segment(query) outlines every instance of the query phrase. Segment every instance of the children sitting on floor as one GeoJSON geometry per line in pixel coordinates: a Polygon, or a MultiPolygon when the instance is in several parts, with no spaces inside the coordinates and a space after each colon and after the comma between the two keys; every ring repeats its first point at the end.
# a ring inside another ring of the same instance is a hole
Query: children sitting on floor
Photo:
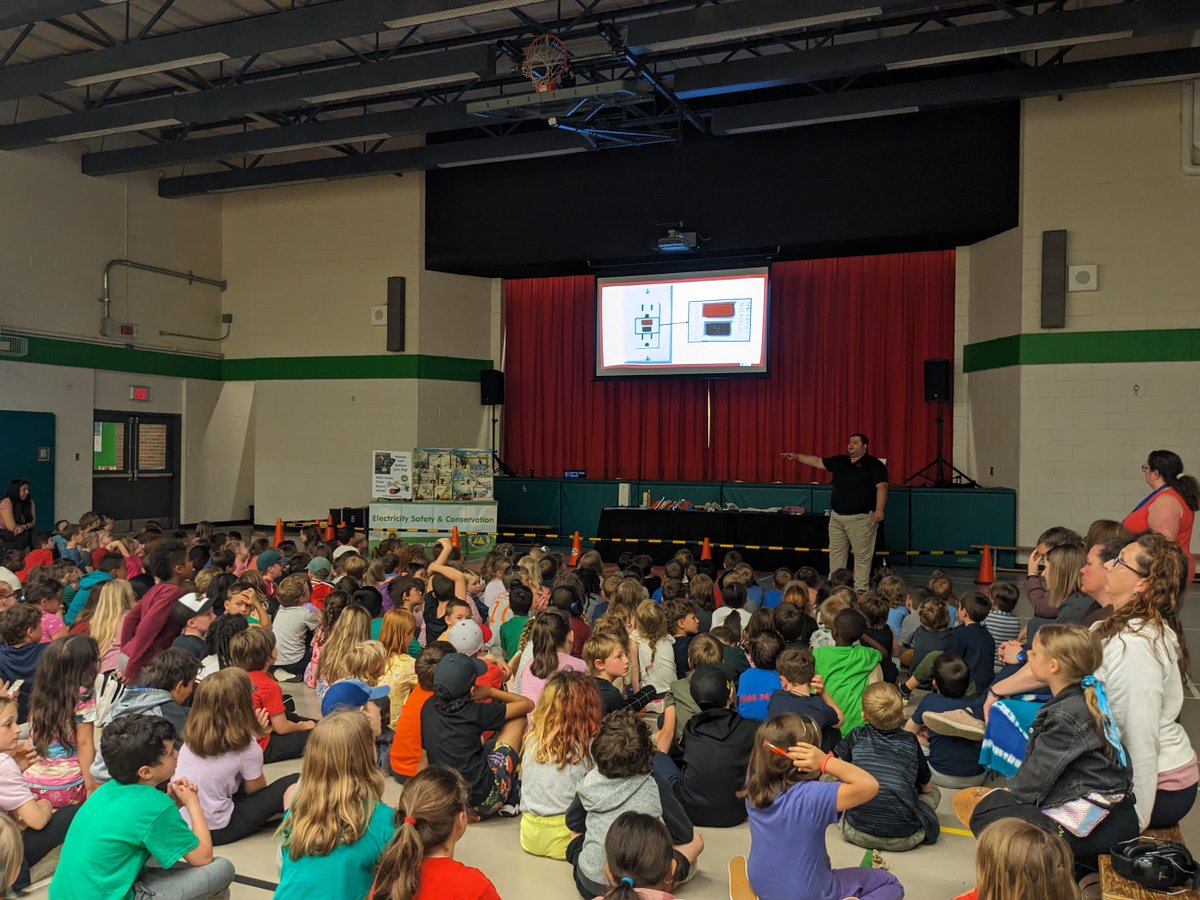
{"type": "Polygon", "coordinates": [[[675,900],[669,891],[675,884],[679,874],[677,861],[673,858],[670,833],[659,818],[636,812],[625,812],[620,815],[610,828],[604,843],[606,876],[613,886],[603,896],[603,900],[675,900]]]}
{"type": "Polygon", "coordinates": [[[1012,900],[1016,898],[1054,898],[1058,900],[1080,900],[1080,889],[1072,875],[1073,858],[1066,842],[1057,834],[1020,819],[1005,819],[990,826],[980,834],[975,853],[976,887],[954,900],[1012,900]]]}
{"type": "Polygon", "coordinates": [[[542,692],[541,700],[532,714],[522,753],[520,842],[523,850],[530,854],[563,860],[572,835],[566,824],[566,814],[584,777],[593,767],[591,744],[602,723],[599,696],[589,675],[572,671],[559,671],[549,678],[542,692]]]}
{"type": "Polygon", "coordinates": [[[19,603],[0,612],[0,679],[10,685],[20,685],[16,692],[18,705],[18,722],[28,721],[28,705],[38,664],[48,645],[41,642],[41,613],[37,607],[24,603],[19,603]]]}
{"type": "Polygon", "coordinates": [[[1015,585],[1005,582],[996,582],[988,587],[987,594],[992,608],[983,624],[992,636],[998,648],[1004,642],[1018,639],[1021,629],[1021,620],[1013,614],[1019,598],[1019,591],[1015,585]]]}
{"type": "Polygon", "coordinates": [[[821,732],[820,746],[827,752],[831,751],[841,739],[840,727],[843,723],[843,715],[835,700],[825,691],[823,678],[815,673],[815,663],[812,651],[806,648],[784,650],[778,658],[776,667],[781,683],[781,688],[770,695],[766,718],[773,718],[787,712],[807,718],[817,725],[821,732]]]}
{"type": "Polygon", "coordinates": [[[445,764],[462,772],[470,790],[470,804],[473,814],[483,818],[496,814],[519,798],[519,785],[517,771],[527,715],[533,711],[533,703],[525,697],[493,688],[480,688],[474,692],[476,679],[488,671],[483,661],[452,652],[438,663],[434,673],[434,695],[421,709],[421,745],[430,764],[445,764]],[[495,737],[485,745],[482,740],[484,732],[495,732],[495,737]]]}
{"type": "Polygon", "coordinates": [[[437,665],[447,655],[454,652],[454,647],[444,642],[434,641],[424,648],[413,665],[417,683],[410,691],[394,727],[395,731],[389,753],[389,764],[392,777],[402,784],[418,772],[424,757],[421,739],[421,712],[426,703],[434,694],[434,673],[437,665]]]}
{"type": "Polygon", "coordinates": [[[311,585],[306,575],[296,573],[282,578],[276,589],[276,599],[280,606],[272,621],[271,627],[277,642],[277,657],[273,673],[277,676],[282,672],[286,677],[278,679],[290,683],[300,683],[312,654],[310,639],[321,623],[316,610],[310,603],[311,585]]]}
{"type": "Polygon", "coordinates": [[[700,711],[690,719],[684,729],[682,762],[678,768],[663,753],[655,757],[655,771],[669,781],[693,824],[711,827],[731,827],[746,820],[746,808],[736,795],[744,783],[746,768],[759,723],[743,716],[731,708],[732,696],[731,686],[724,671],[714,664],[697,668],[690,682],[690,691],[700,711]]]}
{"type": "Polygon", "coordinates": [[[928,764],[915,736],[902,729],[904,701],[896,685],[884,682],[869,685],[864,693],[862,707],[866,724],[850,733],[834,750],[836,756],[861,768],[873,776],[880,784],[877,796],[863,805],[846,811],[842,823],[842,835],[848,842],[870,849],[900,852],[937,841],[941,831],[936,811],[941,793],[932,783],[928,764]]]}
{"type": "Polygon", "coordinates": [[[468,789],[460,774],[447,766],[432,766],[419,773],[405,785],[398,803],[394,819],[395,834],[380,857],[378,872],[368,900],[389,900],[396,897],[417,898],[469,897],[475,900],[501,900],[490,880],[481,871],[454,860],[456,843],[462,839],[468,828],[468,789]]]}
{"type": "MultiPolygon", "coordinates": [[[[263,751],[257,740],[269,727],[269,718],[264,708],[254,709],[253,687],[245,671],[235,667],[229,667],[208,677],[196,690],[188,720],[183,732],[184,745],[179,754],[175,780],[186,779],[198,785],[201,805],[214,845],[228,844],[249,836],[284,814],[284,793],[299,778],[294,773],[269,783],[263,771],[263,751]]],[[[184,818],[190,822],[190,814],[184,809],[184,818]]]]}
{"type": "Polygon", "coordinates": [[[264,753],[264,763],[299,758],[303,753],[309,736],[316,723],[312,720],[302,718],[287,710],[279,684],[267,671],[275,657],[275,637],[269,629],[257,625],[238,634],[230,641],[230,656],[232,665],[245,670],[253,685],[253,708],[266,710],[270,729],[257,740],[264,753]]]}
{"type": "MultiPolygon", "coordinates": [[[[749,640],[748,653],[752,666],[741,674],[737,686],[737,707],[739,714],[748,719],[762,720],[767,718],[767,708],[772,693],[780,689],[781,681],[776,669],[776,661],[783,649],[783,641],[775,631],[764,631],[755,635],[749,640]]],[[[769,615],[771,611],[759,610],[769,615]]]]}
{"type": "Polygon", "coordinates": [[[843,736],[863,724],[861,706],[863,693],[868,683],[880,679],[881,654],[875,649],[861,646],[858,642],[865,630],[866,624],[862,614],[852,608],[839,612],[833,622],[833,635],[837,644],[831,647],[819,647],[813,650],[816,672],[823,677],[824,687],[842,712],[843,722],[840,729],[843,736]]]}
{"type": "Polygon", "coordinates": [[[279,884],[274,893],[275,900],[307,900],[314,896],[336,900],[361,900],[369,894],[381,854],[394,835],[393,810],[383,802],[384,779],[376,759],[374,738],[368,717],[356,708],[336,711],[323,719],[313,730],[304,757],[299,780],[277,833],[282,859],[279,884]]]}
{"type": "Polygon", "coordinates": [[[727,677],[732,680],[733,674],[723,666],[723,648],[719,641],[710,634],[698,634],[689,644],[688,675],[673,682],[664,699],[663,721],[657,740],[659,752],[670,753],[677,749],[687,722],[700,711],[691,692],[690,682],[692,670],[704,665],[721,666],[727,677]]]}
{"type": "Polygon", "coordinates": [[[173,726],[160,716],[139,715],[121,717],[105,729],[100,743],[113,780],[99,787],[80,809],[70,827],[49,892],[51,900],[94,900],[112,897],[159,896],[193,900],[210,897],[228,888],[235,874],[233,863],[213,855],[213,846],[196,785],[185,779],[172,781],[177,761],[173,726]],[[180,807],[190,815],[191,827],[179,813],[180,807]],[[155,786],[170,781],[165,792],[155,786]],[[146,866],[152,855],[156,865],[146,866]]]}
{"type": "Polygon", "coordinates": [[[770,719],[760,727],[749,763],[743,795],[748,809],[751,839],[747,867],[750,885],[762,900],[781,900],[797,896],[800,885],[806,900],[841,900],[853,897],[862,900],[901,900],[905,890],[890,872],[869,868],[832,869],[825,845],[826,828],[838,821],[839,814],[864,804],[877,796],[879,785],[875,778],[862,769],[819,750],[820,733],[812,722],[790,713],[770,719]],[[832,776],[833,781],[817,781],[822,775],[832,776]]]}
{"type": "Polygon", "coordinates": [[[693,876],[695,862],[703,848],[703,843],[669,785],[652,775],[653,748],[648,727],[632,710],[620,710],[606,717],[591,747],[596,768],[585,776],[566,816],[566,826],[577,835],[568,846],[567,859],[572,863],[575,882],[581,897],[590,900],[608,892],[604,848],[609,829],[622,813],[632,811],[663,818],[674,844],[671,854],[676,866],[676,883],[682,884],[693,876]]]}
{"type": "Polygon", "coordinates": [[[96,643],[91,637],[76,635],[51,642],[39,662],[30,703],[29,735],[37,755],[23,774],[34,795],[48,800],[55,809],[72,804],[81,804],[98,785],[90,773],[95,754],[96,703],[93,690],[98,671],[99,655],[96,643]]]}
{"type": "Polygon", "coordinates": [[[614,710],[629,707],[638,710],[643,709],[658,695],[653,686],[648,685],[636,692],[621,691],[613,684],[616,680],[629,678],[630,663],[625,644],[615,635],[597,629],[585,644],[583,652],[583,660],[593,678],[601,700],[602,714],[606,715],[614,710]]]}
{"type": "MultiPolygon", "coordinates": [[[[947,652],[937,657],[933,667],[932,678],[933,692],[925,695],[904,728],[925,739],[929,748],[928,760],[934,784],[948,788],[964,788],[982,784],[985,773],[979,762],[979,741],[936,733],[924,727],[923,716],[927,713],[941,713],[965,708],[981,719],[983,698],[966,696],[971,674],[961,655],[947,652]]],[[[938,606],[944,610],[944,606],[938,601],[938,606]]]]}

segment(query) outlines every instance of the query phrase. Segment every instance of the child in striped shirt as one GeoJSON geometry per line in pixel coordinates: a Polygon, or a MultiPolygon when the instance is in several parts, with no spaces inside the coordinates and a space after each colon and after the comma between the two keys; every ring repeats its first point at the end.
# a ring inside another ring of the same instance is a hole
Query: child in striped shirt
{"type": "MultiPolygon", "coordinates": [[[[1022,622],[1013,613],[1019,597],[1019,592],[1016,586],[1010,583],[996,582],[989,586],[987,594],[991,602],[991,611],[982,623],[994,639],[998,649],[1004,642],[1018,639],[1022,622]]],[[[1001,663],[997,657],[997,667],[1001,663]]]]}

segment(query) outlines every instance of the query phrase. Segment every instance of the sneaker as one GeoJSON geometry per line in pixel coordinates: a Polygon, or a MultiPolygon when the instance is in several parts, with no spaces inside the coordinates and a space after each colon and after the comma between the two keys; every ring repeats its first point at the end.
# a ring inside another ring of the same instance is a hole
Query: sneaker
{"type": "Polygon", "coordinates": [[[903,698],[906,702],[912,698],[913,690],[907,686],[906,682],[902,682],[897,686],[903,698]]]}
{"type": "Polygon", "coordinates": [[[696,877],[699,868],[697,862],[692,862],[689,866],[688,873],[686,877],[680,881],[674,882],[672,887],[675,888],[679,887],[691,881],[696,877]]]}
{"type": "Polygon", "coordinates": [[[273,674],[277,682],[287,684],[303,682],[303,675],[292,675],[281,668],[276,668],[273,674]]]}
{"type": "Polygon", "coordinates": [[[927,712],[923,716],[923,723],[930,731],[943,736],[962,738],[973,741],[983,741],[986,725],[980,720],[975,718],[964,710],[952,710],[944,713],[927,712]]]}
{"type": "Polygon", "coordinates": [[[520,815],[520,810],[519,806],[511,804],[507,804],[500,807],[497,811],[496,815],[503,818],[512,818],[520,815]]]}

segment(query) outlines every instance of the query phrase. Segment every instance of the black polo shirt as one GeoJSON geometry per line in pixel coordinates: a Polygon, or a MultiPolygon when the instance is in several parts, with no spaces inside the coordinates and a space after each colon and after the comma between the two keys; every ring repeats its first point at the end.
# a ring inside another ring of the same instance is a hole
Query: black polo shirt
{"type": "Polygon", "coordinates": [[[873,512],[875,508],[876,484],[886,483],[888,479],[886,467],[880,460],[867,453],[856,462],[851,462],[849,455],[840,455],[821,458],[824,466],[832,475],[832,489],[831,506],[833,511],[841,515],[855,515],[873,512]]]}

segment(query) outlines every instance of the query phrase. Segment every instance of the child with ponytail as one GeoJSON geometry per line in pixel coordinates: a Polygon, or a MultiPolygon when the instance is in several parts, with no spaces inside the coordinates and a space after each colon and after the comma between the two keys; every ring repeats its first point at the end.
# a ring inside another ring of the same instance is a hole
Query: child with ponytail
{"type": "Polygon", "coordinates": [[[433,765],[421,771],[405,784],[395,812],[395,835],[381,856],[378,873],[368,900],[432,900],[450,897],[480,900],[499,900],[499,895],[489,879],[479,870],[454,860],[455,847],[468,828],[468,789],[461,775],[447,766],[433,765]]]}
{"type": "Polygon", "coordinates": [[[533,648],[531,657],[519,670],[517,692],[537,704],[549,678],[557,671],[587,672],[587,667],[583,660],[570,655],[573,639],[568,616],[560,610],[552,608],[538,613],[531,621],[530,642],[533,648]]]}
{"type": "Polygon", "coordinates": [[[670,890],[673,884],[677,864],[671,853],[672,849],[670,835],[665,825],[655,817],[635,812],[625,812],[618,817],[609,830],[605,842],[605,873],[613,886],[604,896],[602,900],[675,900],[670,890]]]}
{"type": "Polygon", "coordinates": [[[1132,769],[1110,710],[1104,685],[1093,676],[1104,658],[1101,644],[1096,634],[1077,624],[1044,625],[1036,634],[1027,656],[1032,675],[1048,686],[1054,696],[1040,709],[1033,723],[1024,760],[1005,790],[995,790],[983,796],[970,817],[970,827],[976,835],[993,822],[1015,817],[1063,834],[1075,857],[1077,877],[1096,870],[1098,856],[1114,845],[1137,836],[1140,830],[1132,790],[1132,769]]]}

